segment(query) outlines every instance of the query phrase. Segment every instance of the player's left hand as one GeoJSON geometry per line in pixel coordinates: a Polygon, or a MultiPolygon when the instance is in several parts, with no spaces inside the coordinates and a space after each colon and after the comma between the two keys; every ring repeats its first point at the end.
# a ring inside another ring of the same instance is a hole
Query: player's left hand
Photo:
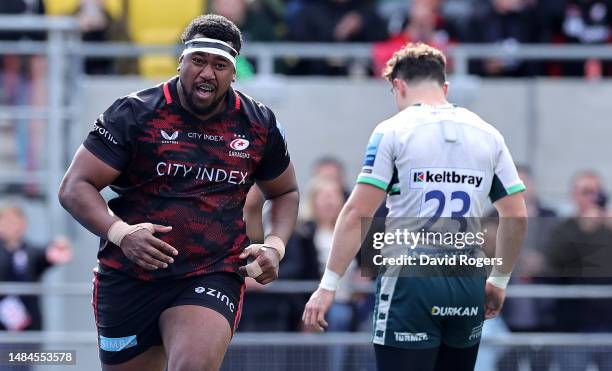
{"type": "Polygon", "coordinates": [[[266,244],[252,244],[246,247],[239,257],[245,259],[252,256],[255,259],[246,265],[239,268],[240,271],[243,275],[254,278],[259,284],[266,284],[278,279],[278,271],[280,259],[280,256],[276,249],[266,244]]]}
{"type": "Polygon", "coordinates": [[[497,287],[488,282],[487,281],[485,288],[485,319],[491,319],[497,316],[501,310],[505,299],[505,290],[497,287]]]}
{"type": "Polygon", "coordinates": [[[302,319],[306,326],[307,327],[313,328],[317,331],[322,332],[328,325],[325,319],[325,315],[334,301],[335,291],[325,290],[327,289],[318,288],[311,296],[307,304],[306,304],[302,319]]]}
{"type": "Polygon", "coordinates": [[[73,255],[70,243],[68,239],[64,236],[60,236],[55,239],[46,249],[46,258],[49,263],[53,265],[63,264],[67,263],[71,260],[73,255]]]}

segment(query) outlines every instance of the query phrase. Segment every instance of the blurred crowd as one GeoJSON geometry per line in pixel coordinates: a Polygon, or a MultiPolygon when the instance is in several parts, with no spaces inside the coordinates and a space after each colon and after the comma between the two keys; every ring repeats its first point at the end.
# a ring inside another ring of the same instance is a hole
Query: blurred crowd
{"type": "MultiPolygon", "coordinates": [[[[200,13],[212,12],[226,16],[240,27],[247,42],[276,42],[280,41],[338,43],[343,42],[362,42],[373,43],[371,64],[355,70],[355,62],[347,58],[333,58],[322,60],[303,60],[288,58],[277,62],[277,70],[282,73],[296,75],[347,75],[356,71],[378,77],[382,67],[391,54],[406,42],[419,41],[444,49],[451,45],[466,43],[482,43],[493,44],[510,51],[521,43],[576,44],[591,45],[611,43],[612,1],[608,0],[194,0],[187,0],[183,10],[177,11],[172,2],[161,0],[150,1],[104,0],[3,0],[0,6],[0,14],[32,13],[76,15],[84,41],[132,41],[136,43],[174,43],[178,41],[177,35],[172,33],[173,27],[180,30],[188,20],[200,13]]],[[[608,62],[585,56],[585,60],[566,63],[556,62],[524,61],[513,59],[491,59],[472,61],[469,72],[484,76],[586,76],[590,78],[612,75],[612,65],[608,62]]],[[[135,64],[106,58],[95,58],[86,60],[85,72],[94,74],[113,73],[135,73],[135,64]]],[[[238,75],[250,76],[256,68],[253,60],[242,64],[238,75]]],[[[33,34],[0,33],[0,40],[31,38],[33,34]]],[[[142,72],[150,73],[150,67],[140,65],[142,72]]]]}
{"type": "MultiPolygon", "coordinates": [[[[70,262],[73,256],[70,240],[63,236],[58,236],[43,246],[33,244],[27,239],[28,219],[24,210],[16,203],[9,204],[4,203],[0,208],[0,283],[10,282],[25,283],[31,283],[40,282],[48,268],[70,262]]],[[[12,294],[0,293],[0,331],[39,331],[44,329],[43,312],[40,304],[41,298],[37,295],[12,294]]],[[[27,349],[34,350],[39,348],[40,344],[0,344],[0,350],[7,349],[27,349]]],[[[32,366],[15,367],[0,363],[0,371],[16,370],[27,371],[31,370],[32,366]]]]}
{"type": "MultiPolygon", "coordinates": [[[[379,77],[386,60],[406,42],[421,41],[445,50],[450,46],[471,43],[484,43],[512,51],[521,43],[601,45],[611,43],[612,0],[183,0],[180,7],[167,0],[1,0],[0,15],[64,15],[76,17],[82,40],[88,42],[130,42],[137,45],[156,44],[176,45],[184,25],[196,15],[211,12],[223,15],[235,22],[242,30],[247,50],[250,42],[345,43],[371,43],[369,60],[336,57],[319,59],[282,58],[275,61],[274,68],[277,73],[290,75],[363,76],[379,77]]],[[[47,101],[46,73],[48,66],[43,55],[20,55],[0,54],[0,106],[14,107],[17,111],[8,113],[9,118],[0,120],[0,170],[39,170],[44,163],[43,145],[45,121],[34,115],[18,114],[32,108],[44,109],[47,101]]],[[[612,62],[586,56],[584,60],[562,61],[524,61],[512,58],[493,58],[470,61],[468,69],[471,74],[494,77],[549,76],[573,76],[594,80],[612,75],[612,62]]],[[[84,73],[95,75],[139,74],[147,78],[163,78],[176,74],[176,57],[168,55],[144,55],[138,58],[86,57],[81,67],[84,73]]],[[[0,30],[0,41],[43,41],[47,38],[44,32],[0,30]]],[[[257,60],[239,56],[237,63],[237,79],[250,79],[258,71],[257,60]]],[[[28,185],[27,194],[39,195],[34,185],[28,185]]],[[[452,73],[454,61],[449,59],[449,69],[452,73]]]]}

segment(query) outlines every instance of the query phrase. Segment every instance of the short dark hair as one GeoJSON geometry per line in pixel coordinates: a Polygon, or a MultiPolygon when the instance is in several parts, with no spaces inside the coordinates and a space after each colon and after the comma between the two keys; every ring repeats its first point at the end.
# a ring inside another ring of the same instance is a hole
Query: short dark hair
{"type": "Polygon", "coordinates": [[[409,43],[401,49],[395,52],[391,58],[387,61],[386,66],[383,72],[383,77],[391,83],[396,77],[406,81],[417,82],[425,80],[432,80],[437,82],[442,86],[446,81],[446,59],[443,53],[439,50],[423,43],[409,43]]]}
{"type": "Polygon", "coordinates": [[[200,34],[206,37],[223,41],[229,43],[236,51],[240,52],[242,44],[242,37],[241,32],[237,26],[230,20],[220,15],[209,14],[199,16],[191,21],[184,30],[181,36],[182,43],[184,43],[192,39],[197,35],[200,34]]]}

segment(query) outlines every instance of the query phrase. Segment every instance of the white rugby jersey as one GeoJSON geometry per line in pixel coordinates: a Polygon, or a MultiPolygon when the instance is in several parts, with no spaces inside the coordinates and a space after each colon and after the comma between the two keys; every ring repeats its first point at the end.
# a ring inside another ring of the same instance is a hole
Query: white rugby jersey
{"type": "Polygon", "coordinates": [[[522,191],[526,188],[520,179],[509,151],[500,132],[467,109],[450,104],[438,106],[418,104],[407,108],[377,126],[369,141],[362,170],[357,181],[378,187],[388,192],[387,203],[389,210],[388,217],[424,217],[436,219],[442,217],[483,217],[487,197],[493,202],[507,195],[522,191]]]}

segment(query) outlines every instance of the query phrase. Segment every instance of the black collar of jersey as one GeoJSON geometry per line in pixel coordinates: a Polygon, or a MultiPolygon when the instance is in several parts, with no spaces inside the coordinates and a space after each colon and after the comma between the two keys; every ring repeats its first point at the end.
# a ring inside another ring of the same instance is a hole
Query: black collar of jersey
{"type": "MultiPolygon", "coordinates": [[[[196,116],[192,114],[181,105],[178,93],[178,86],[179,76],[175,76],[163,84],[163,90],[165,99],[168,104],[173,105],[195,117],[196,116]]],[[[228,98],[225,110],[222,111],[212,116],[207,120],[218,117],[219,115],[231,112],[233,110],[240,110],[241,103],[239,95],[235,92],[231,85],[226,93],[228,98]]]]}

